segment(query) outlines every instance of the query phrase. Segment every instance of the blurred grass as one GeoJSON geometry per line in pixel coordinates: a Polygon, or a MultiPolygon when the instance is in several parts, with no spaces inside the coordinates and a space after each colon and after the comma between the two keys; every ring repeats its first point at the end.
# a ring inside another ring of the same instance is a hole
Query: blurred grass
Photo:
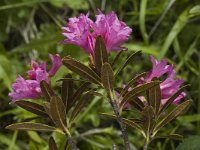
{"type": "MultiPolygon", "coordinates": [[[[168,132],[168,128],[176,130],[180,134],[184,133],[185,137],[200,134],[200,121],[199,117],[200,113],[200,43],[200,30],[199,26],[200,22],[200,0],[195,0],[191,1],[185,0],[180,1],[174,0],[122,0],[114,0],[110,1],[106,0],[35,0],[31,1],[27,0],[1,0],[0,3],[0,99],[0,149],[12,149],[16,150],[23,149],[28,149],[32,150],[41,149],[48,149],[47,144],[48,134],[43,134],[39,135],[42,140],[36,141],[37,133],[19,132],[19,133],[6,130],[3,128],[8,124],[32,117],[34,116],[21,109],[9,104],[10,101],[7,95],[11,89],[10,85],[15,79],[18,74],[26,75],[24,74],[29,67],[29,63],[32,58],[39,60],[49,61],[48,53],[59,53],[62,57],[69,54],[80,60],[86,61],[87,57],[80,48],[70,45],[62,45],[58,43],[63,39],[61,32],[61,26],[65,25],[67,18],[79,15],[80,11],[86,13],[89,11],[92,18],[95,16],[96,8],[101,8],[106,12],[114,10],[123,21],[133,28],[133,33],[129,41],[125,46],[129,48],[129,51],[133,51],[142,50],[144,54],[141,60],[129,67],[123,75],[123,80],[118,82],[128,81],[132,74],[148,70],[150,66],[147,54],[153,55],[159,58],[166,58],[175,65],[180,77],[184,78],[187,84],[191,84],[186,97],[194,100],[193,106],[185,116],[180,117],[177,121],[165,128],[163,132],[168,132]]],[[[87,132],[97,128],[99,132],[97,135],[93,134],[82,138],[79,145],[82,150],[87,148],[96,150],[101,149],[109,149],[113,143],[117,144],[121,148],[121,142],[119,139],[119,133],[115,121],[99,117],[99,112],[104,112],[109,111],[109,107],[104,100],[96,98],[79,118],[78,134],[87,134],[87,132]],[[105,130],[109,129],[109,135],[105,134],[105,130]],[[108,128],[113,125],[115,128],[108,128]]],[[[166,149],[174,149],[177,145],[177,141],[164,140],[158,140],[150,145],[157,150],[163,147],[166,149]],[[164,141],[164,146],[161,145],[164,141]]],[[[129,129],[131,142],[133,148],[139,148],[143,145],[141,135],[129,129]]],[[[53,85],[58,88],[59,83],[56,83],[56,78],[62,77],[66,72],[61,69],[53,80],[53,85]]],[[[64,138],[60,135],[53,135],[58,137],[57,141],[61,150],[64,149],[64,138]]],[[[127,55],[123,55],[122,62],[127,55]]]]}

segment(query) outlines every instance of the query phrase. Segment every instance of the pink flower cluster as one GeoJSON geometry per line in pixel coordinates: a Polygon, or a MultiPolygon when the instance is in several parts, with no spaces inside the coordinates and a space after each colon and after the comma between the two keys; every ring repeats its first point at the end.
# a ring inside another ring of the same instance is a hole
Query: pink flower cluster
{"type": "Polygon", "coordinates": [[[35,99],[40,98],[41,94],[40,83],[43,79],[44,80],[47,82],[49,82],[49,76],[54,76],[55,74],[62,64],[61,60],[59,55],[53,55],[51,54],[49,55],[52,62],[52,66],[48,73],[46,67],[46,63],[44,61],[40,66],[36,61],[32,60],[31,63],[31,70],[28,70],[27,73],[28,79],[26,80],[21,76],[19,75],[15,82],[12,85],[13,92],[9,93],[9,95],[13,101],[24,99],[35,99]]]}
{"type": "Polygon", "coordinates": [[[96,21],[94,22],[89,18],[89,14],[86,15],[82,14],[79,17],[69,18],[69,21],[66,27],[63,27],[63,34],[66,38],[68,38],[63,41],[64,44],[73,44],[82,47],[86,53],[93,55],[94,53],[94,48],[97,36],[102,36],[103,38],[108,52],[113,51],[126,50],[126,49],[120,46],[126,41],[127,41],[132,31],[133,30],[124,23],[124,22],[120,21],[116,15],[113,11],[106,15],[99,11],[98,15],[96,15],[96,21]]]}
{"type": "MultiPolygon", "coordinates": [[[[162,104],[165,104],[170,97],[178,91],[180,87],[183,83],[184,82],[182,78],[175,79],[174,80],[176,72],[174,67],[171,65],[167,65],[167,61],[166,60],[162,60],[160,61],[156,60],[153,56],[150,57],[152,64],[152,70],[151,70],[148,72],[146,77],[141,79],[140,82],[141,83],[143,83],[151,81],[155,77],[160,78],[165,76],[163,75],[167,75],[166,79],[160,84],[161,93],[162,99],[162,104]]],[[[187,93],[183,92],[173,101],[174,104],[178,104],[182,98],[183,98],[187,95],[185,94],[187,93]]]]}

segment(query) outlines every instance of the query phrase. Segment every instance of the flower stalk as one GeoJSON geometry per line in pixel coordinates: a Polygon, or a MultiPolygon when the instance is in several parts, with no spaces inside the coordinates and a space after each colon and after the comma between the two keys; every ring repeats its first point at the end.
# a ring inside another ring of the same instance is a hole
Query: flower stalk
{"type": "Polygon", "coordinates": [[[122,118],[120,114],[120,109],[118,104],[114,97],[114,93],[112,92],[108,93],[108,95],[109,101],[116,116],[116,118],[120,126],[122,134],[123,142],[124,140],[124,145],[126,150],[130,150],[130,146],[128,138],[128,135],[126,129],[126,125],[124,123],[122,118]]]}

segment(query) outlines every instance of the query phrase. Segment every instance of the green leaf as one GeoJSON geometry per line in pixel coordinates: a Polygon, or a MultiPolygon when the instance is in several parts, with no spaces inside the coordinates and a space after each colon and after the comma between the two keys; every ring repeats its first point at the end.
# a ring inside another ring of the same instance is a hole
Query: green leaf
{"type": "Polygon", "coordinates": [[[94,62],[95,66],[99,73],[101,72],[101,69],[102,65],[106,62],[108,62],[108,56],[105,44],[103,38],[100,36],[98,36],[96,40],[94,54],[94,62]]]}
{"type": "Polygon", "coordinates": [[[138,97],[134,97],[133,99],[128,101],[128,105],[129,104],[133,107],[140,111],[142,110],[145,105],[144,104],[138,97]]]}
{"type": "MultiPolygon", "coordinates": [[[[141,126],[137,123],[131,120],[124,118],[122,118],[124,123],[127,125],[131,127],[139,130],[142,131],[142,130],[141,126]]],[[[103,115],[110,118],[117,120],[117,117],[114,115],[106,113],[100,113],[103,115]]]]}
{"type": "Polygon", "coordinates": [[[111,65],[113,68],[118,60],[119,60],[120,56],[124,51],[123,50],[119,52],[118,53],[115,57],[112,63],[111,64],[111,65]]]}
{"type": "Polygon", "coordinates": [[[152,106],[147,106],[143,108],[142,113],[142,120],[143,128],[147,139],[148,138],[149,138],[152,133],[155,123],[155,114],[152,106]]]}
{"type": "Polygon", "coordinates": [[[45,111],[43,106],[38,104],[27,101],[21,100],[17,101],[16,100],[15,104],[23,108],[28,111],[38,115],[40,116],[47,117],[47,115],[45,111]]]}
{"type": "Polygon", "coordinates": [[[183,140],[183,136],[179,134],[168,134],[170,135],[160,136],[155,137],[156,139],[159,138],[169,138],[173,140],[183,140]]]}
{"type": "Polygon", "coordinates": [[[180,104],[170,113],[165,116],[156,126],[154,132],[155,130],[155,134],[157,132],[164,126],[180,115],[186,111],[191,105],[192,104],[192,100],[188,100],[184,102],[185,103],[180,104]]]}
{"type": "Polygon", "coordinates": [[[151,82],[139,85],[134,88],[130,91],[127,92],[123,98],[120,104],[120,108],[123,108],[124,104],[126,104],[129,100],[133,99],[140,94],[144,92],[150,88],[159,84],[161,82],[155,81],[151,81],[151,82]]]}
{"type": "Polygon", "coordinates": [[[173,26],[171,30],[167,36],[167,37],[162,47],[159,55],[159,59],[163,58],[167,52],[167,51],[171,45],[174,40],[180,32],[185,26],[189,18],[189,16],[188,9],[190,8],[186,8],[180,15],[179,17],[173,26]]]}
{"type": "Polygon", "coordinates": [[[46,101],[50,101],[51,97],[55,94],[54,93],[51,87],[46,81],[42,80],[40,83],[40,85],[42,93],[43,94],[46,101]]]}
{"type": "Polygon", "coordinates": [[[114,80],[114,74],[112,69],[109,63],[104,63],[101,70],[101,77],[102,83],[108,93],[111,93],[113,90],[114,82],[115,78],[114,80]]]}
{"type": "Polygon", "coordinates": [[[188,85],[184,86],[177,91],[174,95],[172,95],[162,107],[159,112],[160,115],[163,111],[164,112],[168,107],[169,109],[169,107],[173,102],[183,91],[187,86],[188,88],[188,85]]]}
{"type": "Polygon", "coordinates": [[[52,136],[51,136],[49,140],[49,150],[58,150],[56,143],[52,136]]]}
{"type": "Polygon", "coordinates": [[[57,96],[53,96],[51,99],[50,104],[50,114],[53,121],[57,127],[61,129],[61,130],[67,134],[69,134],[69,132],[67,128],[66,117],[66,108],[62,100],[57,96]]]}
{"type": "Polygon", "coordinates": [[[91,99],[92,96],[90,92],[86,92],[88,93],[84,94],[78,102],[73,109],[72,113],[71,114],[70,121],[73,121],[79,113],[84,107],[84,106],[88,104],[88,103],[91,99]]]}
{"type": "MultiPolygon", "coordinates": [[[[70,107],[68,106],[71,101],[72,101],[73,89],[73,80],[63,80],[62,85],[61,91],[62,99],[62,100],[66,107],[70,107]]],[[[68,78],[72,78],[71,74],[69,74],[65,77],[68,78]]]]}
{"type": "Polygon", "coordinates": [[[101,80],[99,76],[91,69],[78,61],[68,56],[64,57],[62,61],[63,63],[67,68],[81,76],[81,77],[86,78],[90,81],[97,84],[101,85],[101,80]]]}
{"type": "Polygon", "coordinates": [[[73,95],[72,101],[70,102],[67,108],[67,112],[68,111],[72,108],[70,107],[74,107],[73,106],[81,97],[82,93],[83,93],[87,90],[88,90],[90,85],[92,84],[88,82],[86,82],[82,84],[73,95]]]}
{"type": "Polygon", "coordinates": [[[6,129],[17,130],[33,131],[49,132],[59,131],[54,127],[39,123],[25,122],[21,122],[23,123],[18,123],[12,124],[7,126],[6,129]]]}
{"type": "Polygon", "coordinates": [[[127,58],[124,64],[120,67],[119,68],[117,71],[118,72],[114,75],[116,76],[130,63],[135,59],[135,57],[139,55],[140,53],[141,55],[141,51],[138,51],[134,53],[127,58]]]}
{"type": "Polygon", "coordinates": [[[200,140],[200,136],[191,136],[191,137],[184,139],[182,143],[181,142],[175,150],[200,150],[200,146],[199,142],[200,140]]]}
{"type": "MultiPolygon", "coordinates": [[[[151,87],[147,92],[147,100],[150,106],[152,106],[155,111],[156,115],[157,114],[160,108],[161,100],[161,91],[159,83],[158,85],[151,87]]],[[[153,80],[155,81],[158,79],[153,80]]]]}
{"type": "Polygon", "coordinates": [[[123,88],[120,94],[121,98],[122,97],[128,92],[128,89],[132,87],[135,83],[137,81],[142,77],[143,77],[147,74],[146,73],[147,72],[142,73],[138,75],[129,81],[127,85],[126,84],[125,88],[123,88]]]}

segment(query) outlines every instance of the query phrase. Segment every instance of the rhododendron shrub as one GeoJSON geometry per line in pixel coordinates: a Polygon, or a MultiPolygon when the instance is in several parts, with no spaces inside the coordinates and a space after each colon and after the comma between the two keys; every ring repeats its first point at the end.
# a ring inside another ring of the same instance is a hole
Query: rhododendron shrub
{"type": "MultiPolygon", "coordinates": [[[[63,134],[73,150],[77,150],[79,145],[76,144],[76,139],[74,135],[76,118],[94,97],[99,96],[106,100],[110,104],[113,114],[106,112],[101,112],[104,116],[117,121],[120,127],[124,144],[124,149],[129,150],[131,141],[128,138],[127,127],[134,128],[144,136],[144,150],[148,150],[148,145],[155,139],[158,133],[162,128],[188,109],[191,104],[191,100],[183,101],[187,94],[183,91],[186,86],[181,87],[184,81],[180,78],[176,78],[176,74],[175,67],[164,60],[157,60],[152,56],[149,57],[152,64],[152,69],[144,73],[137,74],[126,83],[120,86],[117,82],[116,78],[122,78],[121,73],[136,57],[140,56],[141,52],[139,51],[131,54],[127,59],[122,61],[120,58],[121,51],[128,50],[122,46],[128,39],[132,31],[124,22],[120,21],[114,12],[104,14],[99,10],[95,21],[89,18],[89,14],[82,14],[78,17],[70,18],[66,26],[62,28],[65,39],[60,43],[65,44],[72,44],[82,47],[86,54],[86,57],[90,57],[87,65],[69,56],[64,56],[61,61],[59,55],[49,55],[53,65],[49,71],[47,71],[46,62],[39,64],[34,60],[31,61],[31,69],[27,71],[27,79],[19,75],[15,83],[12,84],[13,92],[9,93],[13,103],[41,117],[46,119],[42,122],[25,122],[13,124],[6,127],[9,129],[57,132],[63,134]],[[61,84],[60,90],[56,91],[51,85],[51,77],[54,76],[62,64],[72,72],[61,79],[57,79],[61,84]],[[128,112],[131,118],[127,118],[122,115],[124,111],[128,112]],[[110,58],[114,52],[118,53],[112,62],[110,58]],[[82,83],[80,87],[74,86],[74,81],[82,83]],[[81,79],[74,79],[73,74],[79,75],[81,79]],[[116,66],[115,63],[120,60],[121,65],[116,66]],[[42,99],[43,103],[38,103],[36,99],[42,99]],[[30,102],[29,99],[35,99],[30,102]],[[137,111],[131,111],[132,109],[137,111]]],[[[50,149],[57,149],[54,138],[50,136],[49,145],[50,149]]],[[[179,137],[181,135],[172,135],[179,137]]]]}

